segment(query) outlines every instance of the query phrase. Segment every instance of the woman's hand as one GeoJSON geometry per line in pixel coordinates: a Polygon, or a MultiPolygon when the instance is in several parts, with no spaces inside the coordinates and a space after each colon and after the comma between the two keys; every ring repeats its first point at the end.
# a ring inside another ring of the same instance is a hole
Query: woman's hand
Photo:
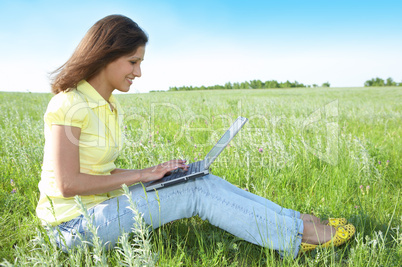
{"type": "Polygon", "coordinates": [[[141,181],[143,182],[147,182],[157,180],[162,178],[167,175],[170,175],[174,170],[181,169],[184,171],[188,171],[188,165],[186,165],[186,160],[176,159],[163,163],[143,170],[142,171],[143,173],[141,181]]]}

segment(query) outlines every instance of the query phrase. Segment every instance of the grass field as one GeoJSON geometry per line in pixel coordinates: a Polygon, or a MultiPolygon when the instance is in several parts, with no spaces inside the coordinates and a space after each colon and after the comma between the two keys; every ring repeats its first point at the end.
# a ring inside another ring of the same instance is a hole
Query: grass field
{"type": "Polygon", "coordinates": [[[286,207],[306,213],[312,212],[319,217],[345,217],[356,226],[357,232],[351,242],[339,248],[313,251],[296,259],[280,259],[276,252],[247,243],[213,226],[197,217],[175,221],[152,232],[151,237],[138,235],[131,237],[130,242],[140,245],[131,248],[127,240],[123,240],[119,249],[105,252],[98,248],[81,248],[66,254],[54,247],[54,242],[45,238],[35,214],[44,142],[42,118],[51,94],[0,93],[0,148],[0,262],[4,265],[43,265],[98,266],[102,264],[115,265],[138,265],[140,260],[145,265],[172,266],[274,266],[278,265],[293,266],[301,265],[318,266],[398,266],[402,260],[401,195],[402,181],[402,91],[399,87],[378,88],[335,88],[256,90],[233,90],[117,95],[126,112],[125,125],[126,146],[117,163],[121,168],[145,168],[173,158],[183,157],[192,161],[205,155],[222,132],[240,115],[250,120],[213,166],[212,172],[234,184],[286,207]]]}

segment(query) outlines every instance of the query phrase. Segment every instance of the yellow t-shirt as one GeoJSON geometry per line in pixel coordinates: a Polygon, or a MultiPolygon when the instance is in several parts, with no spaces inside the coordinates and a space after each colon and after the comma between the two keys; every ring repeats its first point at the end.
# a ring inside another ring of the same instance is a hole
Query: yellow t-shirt
{"type": "MultiPolygon", "coordinates": [[[[81,128],[81,132],[79,143],[80,172],[94,175],[110,175],[110,172],[116,168],[114,162],[122,148],[122,136],[121,127],[124,116],[120,105],[112,94],[109,101],[114,107],[112,112],[108,102],[104,100],[98,92],[87,82],[84,80],[78,84],[76,89],[66,92],[59,93],[52,98],[44,115],[45,125],[45,140],[44,157],[42,169],[41,180],[39,183],[40,197],[36,211],[37,215],[44,223],[48,223],[53,226],[70,220],[80,215],[79,209],[75,202],[74,197],[68,198],[64,198],[56,186],[53,168],[52,149],[52,142],[51,129],[52,125],[59,125],[72,126],[81,128]]],[[[122,190],[115,190],[108,193],[85,196],[81,196],[82,202],[88,209],[108,199],[118,196],[122,194],[122,190]]]]}

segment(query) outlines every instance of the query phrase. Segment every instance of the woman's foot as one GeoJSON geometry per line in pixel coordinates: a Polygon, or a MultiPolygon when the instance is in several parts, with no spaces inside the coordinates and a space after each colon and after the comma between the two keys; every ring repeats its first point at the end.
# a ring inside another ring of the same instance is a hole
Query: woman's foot
{"type": "Polygon", "coordinates": [[[304,229],[303,233],[302,242],[314,245],[318,245],[323,244],[331,240],[334,235],[335,235],[336,231],[334,227],[326,225],[312,221],[304,221],[304,229]]]}
{"type": "Polygon", "coordinates": [[[321,220],[317,217],[313,215],[309,214],[301,214],[300,217],[303,221],[304,222],[313,222],[317,224],[326,224],[328,223],[321,222],[321,220]]]}
{"type": "Polygon", "coordinates": [[[318,224],[312,221],[307,221],[308,217],[304,217],[303,224],[304,222],[304,229],[303,233],[301,246],[300,253],[308,252],[318,247],[322,247],[339,246],[343,244],[349,240],[353,236],[355,232],[355,227],[350,224],[345,225],[331,226],[322,224],[318,224]]]}

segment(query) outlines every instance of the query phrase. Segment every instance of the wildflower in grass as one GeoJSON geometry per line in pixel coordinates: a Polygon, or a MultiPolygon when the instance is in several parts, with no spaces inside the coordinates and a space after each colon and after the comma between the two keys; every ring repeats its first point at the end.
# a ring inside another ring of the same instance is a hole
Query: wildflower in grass
{"type": "Polygon", "coordinates": [[[259,151],[261,154],[263,152],[263,148],[259,148],[258,152],[259,151]]]}
{"type": "Polygon", "coordinates": [[[194,145],[194,148],[197,148],[197,145],[194,145]]]}
{"type": "Polygon", "coordinates": [[[362,195],[365,195],[369,193],[370,186],[368,184],[366,187],[366,191],[364,191],[364,186],[363,185],[359,185],[361,186],[359,187],[362,193],[362,195]]]}
{"type": "Polygon", "coordinates": [[[16,186],[13,179],[10,179],[10,183],[12,187],[14,187],[11,192],[12,194],[16,193],[17,189],[16,190],[16,186]]]}
{"type": "Polygon", "coordinates": [[[362,193],[362,195],[365,195],[365,193],[363,189],[363,185],[359,185],[361,186],[359,187],[362,193]]]}
{"type": "Polygon", "coordinates": [[[389,165],[390,161],[391,160],[387,160],[386,165],[387,167],[389,165]]]}
{"type": "Polygon", "coordinates": [[[378,164],[381,165],[381,161],[378,161],[378,164]]]}
{"type": "Polygon", "coordinates": [[[360,207],[356,205],[355,204],[354,208],[357,209],[360,207]]]}
{"type": "Polygon", "coordinates": [[[127,126],[124,126],[125,131],[127,128],[127,126]]]}
{"type": "Polygon", "coordinates": [[[197,159],[197,157],[195,157],[194,160],[195,162],[197,159]]]}

